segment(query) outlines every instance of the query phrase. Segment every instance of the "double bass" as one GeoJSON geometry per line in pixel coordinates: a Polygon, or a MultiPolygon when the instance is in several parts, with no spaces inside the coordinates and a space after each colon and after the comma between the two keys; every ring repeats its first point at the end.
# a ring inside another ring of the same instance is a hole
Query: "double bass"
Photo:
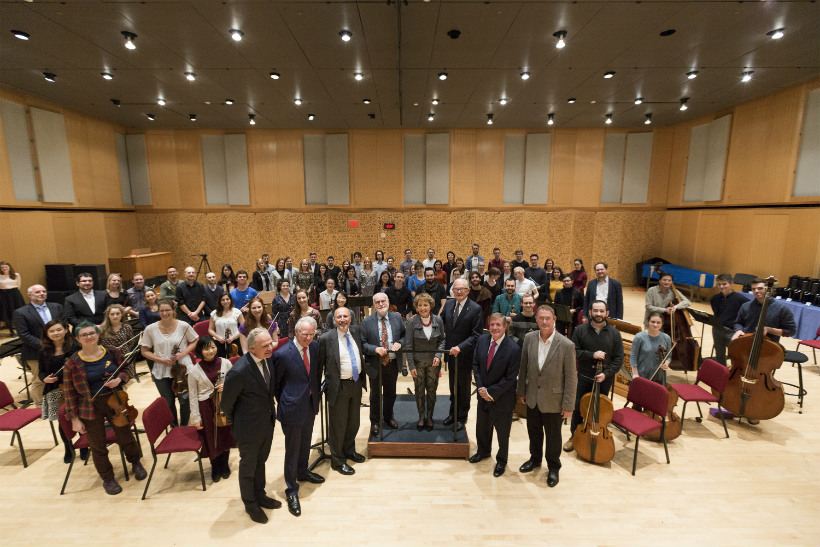
{"type": "Polygon", "coordinates": [[[759,420],[775,418],[783,410],[785,403],[785,394],[781,383],[774,378],[773,373],[782,365],[785,354],[784,348],[764,334],[767,311],[773,294],[775,278],[771,275],[766,282],[768,286],[755,332],[740,336],[729,344],[728,353],[732,363],[729,379],[723,395],[723,408],[742,418],[745,417],[749,420],[759,420]]]}
{"type": "MultiPolygon", "coordinates": [[[[667,381],[667,371],[659,369],[662,363],[668,359],[669,355],[665,353],[665,349],[663,345],[659,345],[658,352],[660,361],[657,369],[650,378],[654,378],[657,373],[662,372],[662,382],[669,392],[669,400],[667,409],[665,430],[663,430],[666,441],[670,441],[680,436],[682,429],[682,422],[680,418],[674,411],[679,398],[677,391],[667,381]]],[[[645,435],[644,438],[657,442],[661,441],[661,430],[653,430],[645,435]]],[[[662,424],[662,417],[648,410],[644,410],[644,414],[662,424]]],[[[674,350],[674,345],[669,353],[671,354],[674,350]]]]}
{"type": "MultiPolygon", "coordinates": [[[[699,367],[701,348],[696,338],[692,335],[691,328],[693,321],[687,309],[676,309],[669,317],[669,321],[664,321],[663,330],[671,337],[675,350],[672,354],[670,367],[675,370],[696,371],[699,367]]],[[[679,294],[673,282],[670,288],[673,297],[668,306],[675,306],[680,303],[679,294]]],[[[655,269],[659,276],[663,275],[662,262],[655,263],[655,269]]]]}
{"type": "MultiPolygon", "coordinates": [[[[574,449],[580,457],[592,463],[607,463],[614,457],[615,449],[614,440],[612,434],[607,427],[613,416],[613,406],[611,400],[604,395],[600,393],[600,382],[594,381],[592,391],[581,398],[580,405],[580,411],[584,418],[583,424],[579,425],[573,436],[574,449]]],[[[597,360],[596,376],[603,371],[603,360],[597,360]]]]}

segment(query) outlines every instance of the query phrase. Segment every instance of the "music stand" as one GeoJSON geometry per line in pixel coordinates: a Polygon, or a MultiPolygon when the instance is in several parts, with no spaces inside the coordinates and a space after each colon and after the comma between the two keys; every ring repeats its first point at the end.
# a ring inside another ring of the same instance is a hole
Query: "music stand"
{"type": "MultiPolygon", "coordinates": [[[[731,329],[727,329],[714,315],[691,308],[687,308],[687,310],[692,316],[696,320],[706,325],[707,324],[713,327],[718,327],[719,329],[723,329],[731,331],[731,329]]],[[[701,338],[700,345],[703,346],[703,341],[705,328],[701,328],[701,338]]],[[[714,340],[713,342],[713,349],[714,347],[714,340]]]]}
{"type": "Polygon", "coordinates": [[[558,304],[553,303],[552,306],[555,311],[556,320],[564,322],[568,324],[569,326],[567,333],[567,337],[571,337],[574,327],[574,323],[570,307],[566,305],[558,304]]]}
{"type": "Polygon", "coordinates": [[[314,449],[318,450],[319,454],[315,461],[309,465],[309,470],[312,471],[324,460],[331,459],[331,455],[325,451],[325,445],[328,444],[326,433],[329,433],[329,419],[328,404],[326,395],[327,387],[326,380],[321,382],[320,393],[320,397],[324,400],[320,405],[320,441],[311,445],[309,449],[314,449]]]}
{"type": "MultiPolygon", "coordinates": [[[[11,356],[15,356],[22,370],[22,375],[24,382],[24,389],[26,392],[26,399],[19,402],[20,408],[24,408],[33,403],[30,392],[29,383],[27,376],[27,363],[23,360],[21,351],[23,345],[22,340],[18,337],[14,337],[0,344],[0,359],[11,356]]],[[[18,393],[23,392],[21,389],[18,393]]]]}

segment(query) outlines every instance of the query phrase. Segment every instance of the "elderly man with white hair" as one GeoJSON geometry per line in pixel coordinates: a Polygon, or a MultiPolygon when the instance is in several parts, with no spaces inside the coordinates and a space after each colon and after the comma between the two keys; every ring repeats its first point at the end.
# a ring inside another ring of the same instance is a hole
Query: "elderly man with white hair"
{"type": "Polygon", "coordinates": [[[22,357],[29,367],[33,378],[30,387],[31,396],[36,406],[40,407],[42,403],[44,384],[38,377],[39,363],[39,356],[42,346],[40,339],[44,325],[54,319],[61,319],[63,314],[63,306],[57,303],[46,302],[47,290],[43,285],[35,284],[28,288],[27,293],[30,303],[13,311],[13,322],[18,335],[22,342],[22,357]]]}

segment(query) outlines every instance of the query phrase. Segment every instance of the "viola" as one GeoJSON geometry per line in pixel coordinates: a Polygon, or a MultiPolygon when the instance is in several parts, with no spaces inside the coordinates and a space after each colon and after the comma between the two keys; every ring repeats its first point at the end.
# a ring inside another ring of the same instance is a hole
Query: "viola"
{"type": "Polygon", "coordinates": [[[232,332],[230,328],[226,328],[225,332],[226,348],[226,352],[229,358],[235,357],[239,355],[239,351],[237,343],[232,343],[228,344],[227,342],[230,338],[232,336],[232,332]]]}
{"type": "MultiPolygon", "coordinates": [[[[667,374],[665,370],[660,370],[661,364],[669,358],[665,353],[665,349],[663,345],[659,345],[658,352],[660,361],[659,362],[658,368],[652,378],[660,371],[662,375],[663,384],[669,392],[669,399],[666,417],[666,426],[664,431],[665,441],[670,441],[680,436],[682,429],[682,422],[680,418],[674,411],[679,398],[679,394],[667,381],[667,374]]],[[[661,442],[661,430],[654,430],[644,436],[646,439],[658,442],[661,442]]],[[[662,417],[646,409],[643,413],[660,423],[663,422],[662,417]]]]}
{"type": "Polygon", "coordinates": [[[129,397],[127,393],[120,388],[115,388],[107,401],[107,405],[114,412],[111,421],[112,425],[116,427],[126,427],[135,421],[139,413],[135,407],[129,404],[129,397]]]}
{"type": "MultiPolygon", "coordinates": [[[[172,390],[175,395],[180,395],[188,392],[187,371],[186,365],[179,363],[177,360],[173,360],[171,365],[172,379],[172,390]]],[[[180,345],[178,344],[172,348],[172,359],[179,351],[180,345]]]]}
{"type": "MultiPolygon", "coordinates": [[[[580,411],[584,418],[584,423],[577,428],[573,437],[574,448],[580,457],[592,463],[607,463],[614,457],[615,449],[614,440],[612,434],[607,428],[607,424],[611,422],[613,415],[613,406],[611,400],[600,393],[600,383],[595,381],[591,392],[584,395],[580,402],[580,411]]],[[[598,359],[596,369],[596,376],[603,371],[603,361],[598,359]]]]}
{"type": "MultiPolygon", "coordinates": [[[[692,335],[691,328],[693,321],[688,311],[684,309],[676,309],[669,317],[669,321],[664,321],[663,329],[670,337],[675,345],[671,358],[670,367],[676,370],[695,371],[699,368],[701,349],[697,339],[692,335]]],[[[680,303],[679,294],[673,283],[670,287],[673,297],[669,305],[674,306],[680,303]]],[[[659,276],[664,273],[660,262],[655,264],[655,268],[659,276]]]]}

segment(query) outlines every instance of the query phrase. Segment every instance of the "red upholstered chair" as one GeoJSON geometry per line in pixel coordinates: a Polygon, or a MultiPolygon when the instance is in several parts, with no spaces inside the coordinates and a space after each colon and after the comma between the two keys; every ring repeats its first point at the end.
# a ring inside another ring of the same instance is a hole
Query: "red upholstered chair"
{"type": "Polygon", "coordinates": [[[730,374],[728,368],[711,359],[705,359],[701,364],[694,384],[671,384],[678,393],[680,399],[684,401],[681,418],[682,424],[685,417],[686,404],[692,401],[696,402],[700,416],[696,421],[701,422],[703,415],[698,402],[717,403],[720,417],[727,439],[729,435],[721,407],[722,399],[730,374]],[[700,381],[719,394],[717,397],[711,392],[697,385],[700,381]]]}
{"type": "Polygon", "coordinates": [[[204,336],[209,335],[208,329],[210,321],[208,320],[204,320],[198,322],[193,325],[194,330],[199,337],[203,337],[204,336]]]}
{"type": "MultiPolygon", "coordinates": [[[[65,405],[61,405],[58,411],[58,421],[64,435],[69,441],[73,440],[75,436],[79,435],[78,439],[71,444],[75,450],[82,449],[88,449],[90,445],[86,434],[79,434],[73,430],[72,425],[66,416],[66,410],[65,405]]],[[[76,452],[72,451],[72,457],[59,495],[63,495],[76,458],[76,452]]],[[[113,429],[106,428],[106,445],[109,446],[116,443],[116,435],[113,429]]],[[[124,455],[120,446],[120,453],[125,477],[127,482],[129,479],[129,475],[124,455]]],[[[84,466],[88,464],[88,459],[84,462],[84,466]]]]}
{"type": "Polygon", "coordinates": [[[274,353],[280,349],[286,346],[290,339],[289,337],[280,337],[278,340],[278,344],[276,348],[274,349],[274,353]]]}
{"type": "MultiPolygon", "coordinates": [[[[18,444],[24,467],[27,467],[27,461],[19,430],[33,422],[41,418],[42,413],[41,409],[33,408],[29,409],[25,408],[21,409],[17,409],[12,396],[4,382],[0,382],[0,408],[12,407],[8,411],[0,416],[0,431],[12,431],[12,436],[11,445],[13,446],[15,437],[17,438],[18,444]]],[[[56,447],[58,444],[55,432],[52,424],[52,431],[56,447]]]]}
{"type": "Polygon", "coordinates": [[[142,498],[145,499],[157,462],[157,454],[169,454],[164,467],[167,469],[171,454],[181,452],[196,452],[203,492],[206,488],[200,452],[202,446],[195,426],[180,426],[168,430],[173,421],[173,417],[166,401],[162,398],[158,398],[143,411],[143,423],[151,448],[153,463],[142,498]],[[166,433],[161,442],[157,443],[164,430],[166,433]]]}
{"type": "Polygon", "coordinates": [[[799,351],[799,347],[801,344],[812,348],[814,363],[817,364],[817,362],[815,350],[820,349],[820,325],[813,340],[802,340],[798,342],[797,347],[798,352],[799,351]]]}
{"type": "Polygon", "coordinates": [[[661,423],[632,408],[627,407],[616,410],[613,414],[612,423],[617,426],[636,436],[633,462],[632,475],[635,475],[639,442],[640,437],[654,430],[661,429],[661,435],[664,445],[667,463],[670,463],[665,434],[665,417],[667,412],[669,393],[666,387],[646,379],[638,377],[631,382],[627,396],[627,403],[634,403],[663,417],[661,423]]]}
{"type": "Polygon", "coordinates": [[[236,363],[242,356],[236,356],[229,358],[229,362],[230,361],[232,365],[236,363]]]}

